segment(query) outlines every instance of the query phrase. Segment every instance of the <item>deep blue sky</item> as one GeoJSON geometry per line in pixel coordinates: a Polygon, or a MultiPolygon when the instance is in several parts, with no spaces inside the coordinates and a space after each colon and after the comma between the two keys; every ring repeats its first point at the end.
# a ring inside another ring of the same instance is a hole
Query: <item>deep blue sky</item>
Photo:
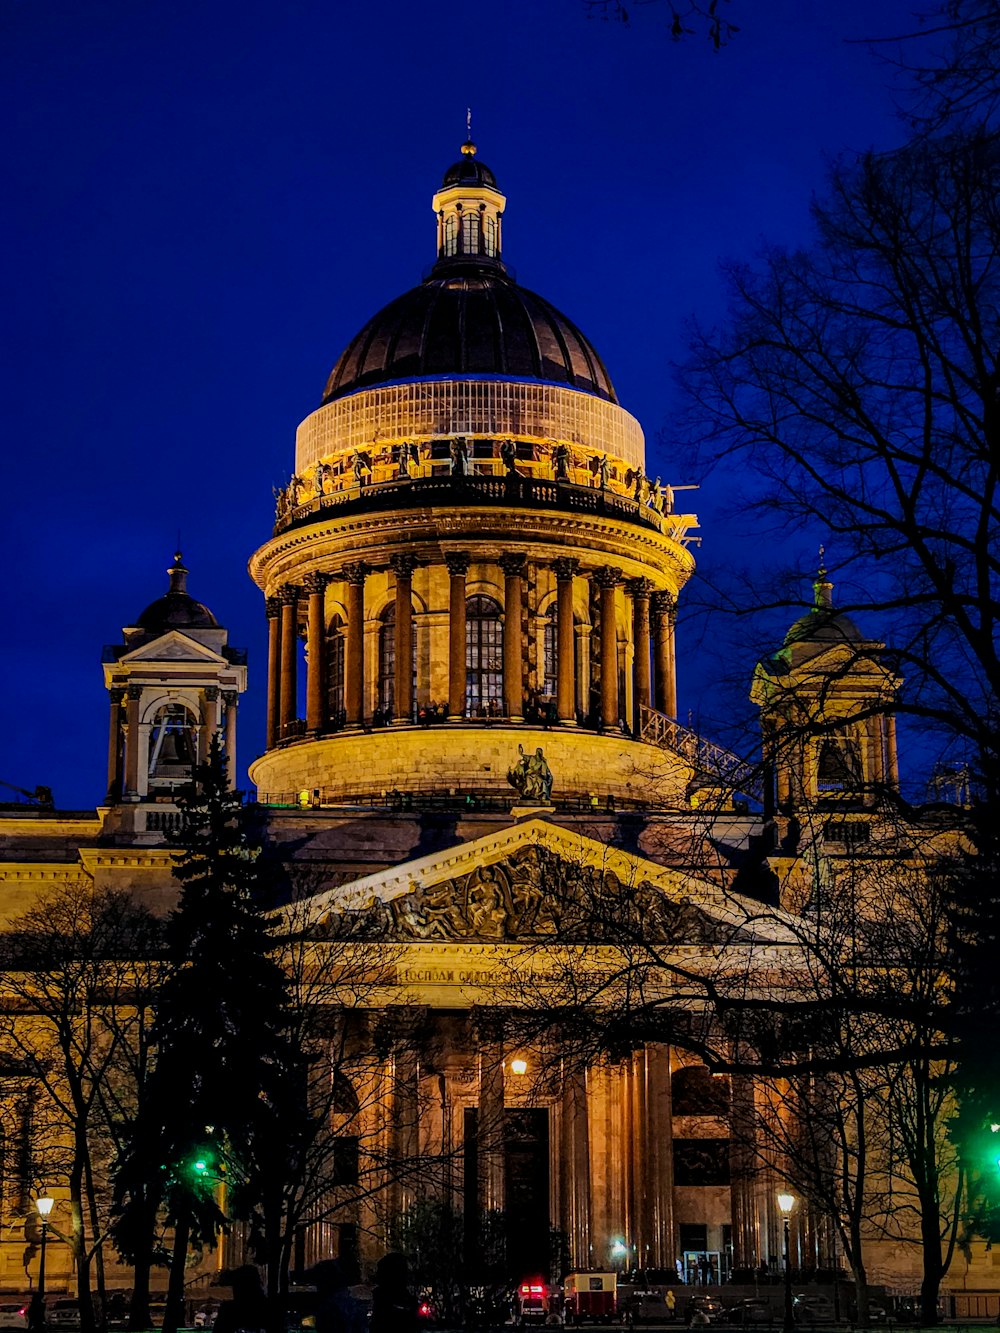
{"type": "MultiPolygon", "coordinates": [[[[654,472],[684,483],[659,434],[673,403],[669,363],[682,354],[684,319],[720,316],[719,257],[751,254],[763,237],[793,244],[808,237],[808,203],[831,156],[901,139],[884,70],[857,39],[910,29],[912,1],[731,0],[741,33],[717,56],[699,34],[678,45],[666,38],[659,6],[637,7],[631,28],[587,19],[580,0],[510,0],[494,5],[240,0],[0,0],[3,298],[7,336],[0,382],[4,493],[4,705],[0,777],[25,787],[49,784],[62,807],[91,807],[104,795],[107,713],[99,653],[167,584],[165,572],[179,528],[193,591],[250,651],[251,685],[241,713],[241,771],[262,745],[265,667],[263,602],[246,574],[247,555],[270,534],[273,483],[288,476],[297,422],[315,407],[334,359],[369,314],[416,282],[435,254],[431,195],[464,136],[465,106],[472,104],[474,137],[508,197],[504,251],[521,280],[571,315],[601,350],[623,404],[644,423],[654,472]]],[[[725,510],[726,478],[717,478],[697,498],[707,558],[766,562],[767,545],[747,544],[725,510]]],[[[681,710],[705,704],[697,685],[728,669],[724,638],[687,654],[681,710]]]]}

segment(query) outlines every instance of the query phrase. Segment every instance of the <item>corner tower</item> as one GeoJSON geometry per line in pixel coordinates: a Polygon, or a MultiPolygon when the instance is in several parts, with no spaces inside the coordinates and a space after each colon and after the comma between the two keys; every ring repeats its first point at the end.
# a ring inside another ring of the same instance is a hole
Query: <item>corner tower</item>
{"type": "Polygon", "coordinates": [[[642,428],[620,405],[602,359],[578,327],[543,298],[517,284],[503,262],[501,229],[506,199],[469,141],[433,196],[437,258],[424,281],[379,311],[348,344],[330,374],[320,405],[298,427],[294,474],[278,498],[274,533],[249,562],[251,574],[267,599],[269,650],[267,750],[250,769],[262,800],[333,804],[389,795],[408,801],[434,791],[509,802],[509,767],[542,744],[554,777],[552,801],[591,801],[596,794],[648,804],[648,775],[655,770],[657,798],[667,805],[684,801],[698,746],[676,723],[674,609],[694,563],[687,546],[694,516],[672,513],[671,489],[646,478],[642,428]],[[635,752],[641,738],[656,745],[657,758],[635,752]]]}

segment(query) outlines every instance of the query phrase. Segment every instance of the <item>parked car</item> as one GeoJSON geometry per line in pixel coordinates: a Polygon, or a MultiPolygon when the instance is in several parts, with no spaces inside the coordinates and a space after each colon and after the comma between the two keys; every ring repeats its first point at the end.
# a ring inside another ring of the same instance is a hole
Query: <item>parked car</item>
{"type": "Polygon", "coordinates": [[[694,1321],[699,1324],[720,1322],[724,1314],[724,1309],[722,1303],[717,1297],[706,1295],[694,1295],[689,1300],[684,1313],[685,1323],[690,1326],[694,1321]]]}
{"type": "Polygon", "coordinates": [[[796,1322],[803,1324],[834,1323],[836,1316],[834,1304],[827,1296],[816,1293],[798,1293],[793,1298],[793,1316],[796,1322]]]}
{"type": "Polygon", "coordinates": [[[46,1323],[50,1328],[61,1329],[79,1329],[81,1322],[80,1306],[78,1301],[74,1299],[59,1298],[46,1303],[46,1323]]]}
{"type": "Polygon", "coordinates": [[[27,1319],[28,1301],[19,1301],[15,1303],[5,1303],[0,1306],[0,1329],[7,1328],[21,1329],[27,1327],[27,1319]]]}
{"type": "Polygon", "coordinates": [[[630,1293],[625,1299],[621,1309],[621,1319],[624,1324],[634,1326],[651,1323],[660,1324],[667,1321],[670,1317],[663,1292],[652,1290],[638,1290],[630,1293]]]}
{"type": "Polygon", "coordinates": [[[726,1316],[726,1321],[743,1326],[770,1326],[774,1321],[774,1310],[768,1301],[758,1298],[751,1297],[740,1300],[730,1307],[726,1316]]]}

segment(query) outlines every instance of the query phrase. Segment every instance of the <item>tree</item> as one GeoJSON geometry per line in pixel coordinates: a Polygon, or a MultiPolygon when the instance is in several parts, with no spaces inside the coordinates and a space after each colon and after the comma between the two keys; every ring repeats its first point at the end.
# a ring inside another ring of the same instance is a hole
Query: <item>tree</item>
{"type": "Polygon", "coordinates": [[[666,17],[669,36],[674,41],[679,41],[702,31],[716,52],[721,50],[740,30],[727,16],[723,9],[728,0],[686,0],[679,4],[669,0],[635,0],[627,6],[622,0],[583,0],[587,16],[629,25],[635,8],[653,4],[666,17]]]}
{"type": "MultiPolygon", "coordinates": [[[[288,1039],[289,1020],[287,986],[265,915],[270,887],[261,868],[260,849],[253,841],[240,793],[230,791],[219,743],[214,738],[207,763],[194,771],[192,792],[180,801],[184,824],[176,835],[175,874],[183,889],[165,928],[171,968],[158,997],[155,1028],[156,1066],[118,1177],[121,1221],[135,1248],[142,1230],[149,1232],[161,1203],[175,1232],[164,1331],[174,1333],[182,1312],[184,1267],[189,1246],[212,1240],[225,1221],[217,1200],[222,1180],[243,1211],[250,1208],[254,1187],[246,1164],[263,1155],[263,1145],[277,1139],[288,1086],[295,1085],[298,1061],[288,1039]]],[[[142,1298],[137,1289],[135,1316],[142,1298]]]]}
{"type": "Polygon", "coordinates": [[[84,883],[66,885],[44,895],[30,910],[13,921],[0,946],[5,1001],[0,1022],[0,1053],[9,1071],[19,1070],[18,1079],[38,1092],[34,1099],[35,1161],[27,1166],[34,1180],[66,1185],[70,1212],[69,1226],[63,1229],[73,1257],[84,1333],[95,1328],[91,1281],[96,1270],[98,1296],[103,1297],[103,1246],[107,1236],[109,1203],[104,1183],[109,1165],[132,1120],[146,1074],[149,1045],[150,1007],[161,969],[162,935],[158,922],[125,893],[96,889],[84,883]]]}

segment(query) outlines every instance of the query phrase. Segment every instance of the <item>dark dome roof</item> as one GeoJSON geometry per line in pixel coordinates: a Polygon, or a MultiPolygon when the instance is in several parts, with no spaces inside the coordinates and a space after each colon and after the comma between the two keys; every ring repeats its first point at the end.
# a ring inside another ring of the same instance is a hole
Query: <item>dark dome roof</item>
{"type": "Polygon", "coordinates": [[[476,185],[497,189],[496,180],[493,171],[473,155],[464,152],[462,158],[449,167],[443,178],[442,188],[455,185],[476,185]]]}
{"type": "Polygon", "coordinates": [[[814,607],[794,622],[785,635],[784,646],[788,646],[794,643],[811,642],[824,643],[861,641],[862,635],[854,623],[846,614],[835,611],[827,607],[814,607]]]}
{"type": "Polygon", "coordinates": [[[218,622],[210,610],[187,593],[186,588],[187,570],[178,551],[169,570],[170,586],[168,592],[148,605],[137,620],[135,624],[148,632],[165,632],[171,629],[195,629],[218,628],[218,622]]]}
{"type": "MultiPolygon", "coordinates": [[[[575,325],[543,298],[521,287],[500,269],[471,262],[441,261],[427,281],[391,302],[365,325],[343,352],[327,381],[323,402],[381,383],[440,375],[500,375],[516,379],[531,378],[565,385],[617,403],[614,387],[595,349],[575,325]]],[[[477,165],[471,157],[453,167],[477,165]]]]}

